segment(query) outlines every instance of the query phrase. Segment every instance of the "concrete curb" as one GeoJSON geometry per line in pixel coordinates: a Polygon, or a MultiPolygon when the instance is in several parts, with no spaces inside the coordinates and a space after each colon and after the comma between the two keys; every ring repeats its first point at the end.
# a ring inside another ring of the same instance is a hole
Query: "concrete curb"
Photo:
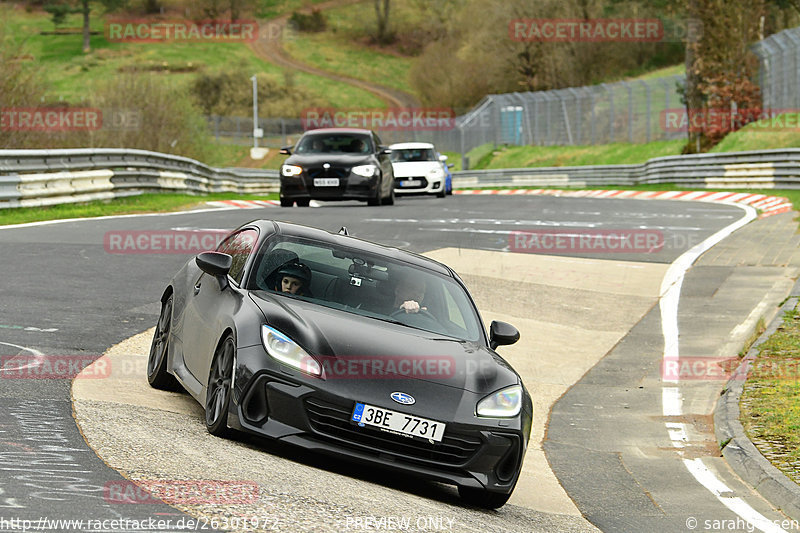
{"type": "MultiPolygon", "coordinates": [[[[745,379],[735,378],[729,381],[714,410],[714,423],[716,439],[722,448],[722,454],[733,470],[771,503],[792,519],[800,521],[800,486],[786,476],[763,456],[747,436],[739,419],[740,415],[739,403],[742,395],[745,379]]],[[[783,322],[784,312],[793,310],[800,300],[800,296],[792,296],[786,302],[764,332],[753,345],[747,353],[735,375],[746,375],[745,367],[755,359],[758,352],[757,348],[773,334],[783,322]]],[[[791,294],[795,295],[800,294],[800,280],[793,287],[791,294]]]]}

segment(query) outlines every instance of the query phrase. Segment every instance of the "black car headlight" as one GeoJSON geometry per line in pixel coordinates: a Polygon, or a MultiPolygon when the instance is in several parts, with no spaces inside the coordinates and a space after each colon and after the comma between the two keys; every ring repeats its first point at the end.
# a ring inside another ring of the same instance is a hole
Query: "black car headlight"
{"type": "Polygon", "coordinates": [[[262,325],[262,342],[268,354],[272,357],[280,362],[303,372],[316,376],[320,376],[322,372],[322,368],[318,361],[311,356],[290,338],[277,330],[266,325],[262,325]]]}
{"type": "Polygon", "coordinates": [[[281,166],[281,176],[288,177],[299,176],[303,171],[302,167],[294,165],[285,164],[281,166]]]}
{"type": "Polygon", "coordinates": [[[519,384],[505,388],[493,393],[479,401],[477,405],[477,413],[480,417],[503,418],[511,418],[518,415],[522,406],[522,388],[519,384]]]}
{"type": "Polygon", "coordinates": [[[368,178],[374,176],[377,172],[379,168],[375,165],[370,164],[366,165],[355,166],[351,169],[352,173],[360,176],[368,178]]]}

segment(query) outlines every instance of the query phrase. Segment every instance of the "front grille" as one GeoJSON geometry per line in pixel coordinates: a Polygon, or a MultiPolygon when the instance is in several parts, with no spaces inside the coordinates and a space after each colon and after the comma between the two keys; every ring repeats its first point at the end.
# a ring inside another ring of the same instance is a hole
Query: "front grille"
{"type": "Polygon", "coordinates": [[[346,178],[349,174],[349,170],[341,168],[331,168],[327,169],[319,168],[312,168],[307,171],[309,176],[311,179],[318,178],[346,178]]]}
{"type": "Polygon", "coordinates": [[[306,411],[313,429],[320,434],[339,439],[351,446],[377,455],[390,454],[409,460],[428,464],[458,466],[467,462],[477,451],[483,442],[477,437],[451,434],[447,429],[440,443],[432,444],[428,442],[383,432],[375,428],[357,426],[350,422],[352,407],[344,407],[314,398],[305,399],[306,411]]]}
{"type": "Polygon", "coordinates": [[[428,182],[426,178],[421,176],[416,176],[412,177],[396,178],[396,188],[412,190],[417,189],[423,189],[428,186],[428,182]],[[410,180],[421,180],[421,184],[412,186],[402,186],[403,183],[410,180]]]}

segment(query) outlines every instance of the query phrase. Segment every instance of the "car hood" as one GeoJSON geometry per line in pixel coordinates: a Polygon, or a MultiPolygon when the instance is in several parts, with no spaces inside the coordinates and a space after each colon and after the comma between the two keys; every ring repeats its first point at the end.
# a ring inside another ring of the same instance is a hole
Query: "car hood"
{"type": "Polygon", "coordinates": [[[313,167],[322,166],[325,162],[338,167],[349,167],[364,164],[375,164],[375,157],[368,154],[360,154],[329,153],[325,154],[293,154],[284,162],[288,164],[313,167]]]}
{"type": "Polygon", "coordinates": [[[442,169],[441,163],[434,161],[422,161],[418,162],[401,162],[393,163],[393,169],[395,178],[401,177],[426,176],[432,170],[437,169],[442,169]]]}
{"type": "Polygon", "coordinates": [[[410,379],[484,395],[520,382],[518,375],[499,355],[478,343],[463,341],[398,324],[326,307],[302,300],[263,291],[256,291],[250,294],[266,317],[268,325],[287,335],[323,365],[326,381],[335,386],[333,382],[352,383],[357,379],[362,386],[370,382],[380,382],[384,389],[387,383],[410,379]]]}

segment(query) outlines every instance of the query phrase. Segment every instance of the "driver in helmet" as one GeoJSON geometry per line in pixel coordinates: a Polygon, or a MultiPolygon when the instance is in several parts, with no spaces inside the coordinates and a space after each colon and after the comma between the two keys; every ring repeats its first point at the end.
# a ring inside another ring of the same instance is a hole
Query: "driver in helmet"
{"type": "Polygon", "coordinates": [[[293,262],[281,267],[278,273],[278,281],[275,290],[280,292],[294,294],[300,296],[311,296],[309,288],[311,280],[311,270],[305,265],[298,262],[293,262]]]}

